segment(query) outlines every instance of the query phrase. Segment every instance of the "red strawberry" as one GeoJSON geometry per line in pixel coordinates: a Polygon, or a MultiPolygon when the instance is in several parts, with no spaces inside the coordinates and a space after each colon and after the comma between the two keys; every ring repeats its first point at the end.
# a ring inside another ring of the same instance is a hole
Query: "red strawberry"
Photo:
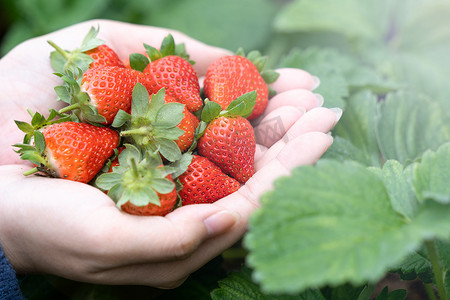
{"type": "Polygon", "coordinates": [[[122,61],[114,50],[108,46],[104,44],[92,49],[85,52],[85,53],[89,55],[95,61],[90,64],[90,68],[97,68],[107,66],[112,66],[125,67],[124,63],[122,61]]]}
{"type": "Polygon", "coordinates": [[[212,203],[236,191],[240,188],[239,182],[233,178],[223,173],[220,168],[206,158],[198,155],[193,155],[192,161],[187,170],[181,175],[178,178],[183,187],[179,192],[179,194],[182,200],[182,205],[186,205],[198,203],[212,203]]]}
{"type": "Polygon", "coordinates": [[[115,201],[117,206],[123,211],[130,214],[139,215],[165,215],[173,210],[177,202],[177,193],[173,179],[169,169],[163,166],[159,157],[151,154],[138,147],[128,144],[118,157],[118,161],[113,171],[102,174],[96,179],[95,185],[105,191],[115,201]]]}
{"type": "Polygon", "coordinates": [[[252,52],[248,55],[252,60],[241,55],[235,55],[222,57],[213,62],[208,68],[204,82],[204,92],[206,97],[210,100],[219,103],[224,110],[232,101],[247,92],[256,91],[257,95],[256,103],[252,114],[247,118],[251,120],[261,115],[266,108],[269,96],[269,90],[266,81],[271,82],[275,81],[278,76],[278,74],[270,70],[266,70],[264,74],[260,74],[265,62],[265,58],[260,56],[258,52],[252,52]]]}
{"type": "MultiPolygon", "coordinates": [[[[184,117],[178,125],[178,128],[185,132],[174,142],[179,146],[181,152],[187,151],[194,141],[195,132],[198,125],[200,121],[197,117],[188,110],[185,105],[183,112],[184,117]]],[[[165,98],[166,103],[175,102],[175,100],[173,97],[166,95],[165,98]]]]}
{"type": "Polygon", "coordinates": [[[70,78],[67,74],[61,77],[68,83],[58,88],[57,92],[61,99],[71,105],[59,111],[64,112],[71,110],[76,114],[81,121],[97,123],[108,125],[112,123],[118,111],[121,110],[129,112],[131,107],[132,93],[133,89],[137,82],[142,81],[142,74],[135,70],[114,66],[94,68],[89,69],[84,73],[80,86],[74,78],[70,78]]]}
{"type": "Polygon", "coordinates": [[[202,106],[203,103],[200,94],[200,88],[197,74],[192,66],[188,61],[181,57],[173,55],[163,57],[151,62],[144,70],[144,81],[143,83],[149,91],[149,93],[154,93],[158,91],[162,88],[166,88],[166,93],[176,99],[176,101],[186,105],[189,111],[193,112],[199,110],[202,106]]]}
{"type": "Polygon", "coordinates": [[[26,173],[27,175],[40,171],[45,173],[51,176],[81,182],[86,183],[93,179],[101,169],[106,161],[113,153],[119,142],[119,136],[117,132],[105,127],[98,127],[90,124],[71,122],[63,122],[45,126],[40,130],[33,133],[35,146],[23,144],[15,146],[20,148],[19,152],[22,159],[27,159],[35,163],[38,167],[26,173]]]}
{"type": "Polygon", "coordinates": [[[200,87],[197,74],[192,65],[194,62],[190,60],[184,48],[184,45],[176,45],[172,36],[169,34],[162,42],[159,50],[149,45],[144,44],[146,51],[145,55],[140,53],[131,53],[128,64],[135,69],[144,73],[144,80],[143,84],[151,95],[157,92],[164,87],[166,94],[174,98],[178,102],[185,104],[190,112],[194,112],[200,109],[203,104],[200,93],[200,87]]]}
{"type": "Polygon", "coordinates": [[[115,51],[107,45],[105,45],[103,40],[96,38],[99,31],[92,26],[79,47],[67,52],[51,41],[47,41],[56,51],[51,52],[51,63],[54,70],[60,73],[75,72],[79,69],[84,72],[89,68],[95,68],[107,66],[112,66],[125,67],[115,51]]]}
{"type": "Polygon", "coordinates": [[[248,120],[240,116],[232,117],[226,117],[222,116],[215,119],[209,123],[203,135],[198,142],[198,151],[199,155],[206,157],[220,167],[225,173],[238,180],[239,182],[244,183],[254,174],[254,158],[256,146],[253,128],[248,120]]]}

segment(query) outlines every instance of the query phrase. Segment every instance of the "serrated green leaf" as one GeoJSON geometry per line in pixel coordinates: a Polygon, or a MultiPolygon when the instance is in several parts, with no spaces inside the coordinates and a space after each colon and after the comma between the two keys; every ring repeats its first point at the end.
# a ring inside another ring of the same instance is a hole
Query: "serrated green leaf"
{"type": "Polygon", "coordinates": [[[84,38],[81,45],[79,49],[80,52],[84,52],[95,48],[105,43],[103,40],[97,38],[98,33],[99,31],[99,27],[95,28],[96,27],[91,27],[89,31],[84,38]]]}
{"type": "Polygon", "coordinates": [[[450,204],[450,142],[444,144],[437,149],[436,152],[430,151],[425,152],[420,162],[415,164],[413,168],[413,185],[418,198],[422,201],[431,198],[442,203],[450,204]]]}
{"type": "Polygon", "coordinates": [[[219,115],[221,111],[222,110],[220,105],[217,103],[213,101],[205,101],[205,104],[202,110],[201,115],[201,120],[206,123],[209,123],[219,115]]]}
{"type": "Polygon", "coordinates": [[[450,140],[450,123],[444,114],[439,104],[414,93],[402,92],[389,94],[386,99],[380,106],[380,116],[377,123],[377,134],[380,147],[385,159],[393,159],[398,161],[403,164],[413,161],[419,157],[428,149],[435,150],[444,143],[450,140]]]}
{"type": "Polygon", "coordinates": [[[165,89],[163,88],[156,93],[151,95],[150,103],[146,116],[150,118],[154,118],[155,115],[156,117],[157,112],[165,103],[165,89]]]}
{"type": "Polygon", "coordinates": [[[70,92],[67,87],[63,86],[56,86],[54,89],[56,93],[59,98],[59,100],[61,100],[67,103],[70,103],[71,96],[70,92]]]}
{"type": "Polygon", "coordinates": [[[416,213],[419,205],[413,189],[410,183],[411,179],[411,175],[410,168],[404,170],[404,167],[398,161],[390,160],[384,164],[382,169],[375,168],[373,169],[380,177],[386,187],[393,209],[409,220],[411,220],[416,213]]]}
{"type": "Polygon", "coordinates": [[[52,68],[55,72],[59,72],[60,73],[64,72],[64,68],[66,61],[66,60],[62,54],[56,51],[52,51],[50,54],[50,60],[52,68]]]}
{"type": "Polygon", "coordinates": [[[211,292],[211,300],[233,300],[237,299],[242,300],[252,300],[254,299],[267,300],[325,300],[326,299],[319,290],[309,290],[297,295],[284,295],[280,294],[272,295],[263,293],[257,284],[252,281],[251,274],[251,270],[245,267],[240,272],[234,271],[224,279],[218,281],[219,287],[211,292]]]}
{"type": "Polygon", "coordinates": [[[142,72],[143,72],[149,63],[149,61],[148,57],[142,54],[138,53],[133,53],[129,55],[129,57],[130,67],[135,70],[142,72]]]}
{"type": "Polygon", "coordinates": [[[275,82],[279,77],[280,74],[277,72],[273,70],[263,70],[261,73],[261,75],[265,82],[268,84],[275,82]]]}
{"type": "Polygon", "coordinates": [[[381,292],[374,300],[404,300],[407,294],[407,291],[402,289],[398,290],[395,290],[389,293],[389,288],[386,286],[381,292]]]}
{"type": "Polygon", "coordinates": [[[183,109],[184,111],[184,104],[173,102],[167,103],[161,107],[158,111],[156,115],[156,119],[155,120],[158,127],[167,128],[171,128],[176,126],[183,120],[184,116],[183,109]]]}
{"type": "Polygon", "coordinates": [[[283,178],[275,182],[275,190],[264,195],[261,200],[262,208],[253,214],[250,221],[250,230],[244,240],[246,246],[250,251],[247,262],[254,270],[254,277],[265,292],[299,292],[311,286],[338,285],[348,282],[352,284],[361,284],[366,281],[374,282],[380,279],[388,269],[402,261],[412,250],[418,249],[424,240],[432,238],[445,238],[450,232],[450,224],[444,216],[449,214],[449,207],[433,202],[420,206],[412,221],[408,222],[392,208],[388,193],[382,180],[368,169],[354,162],[340,162],[329,160],[321,160],[314,166],[306,166],[295,169],[291,177],[283,178]]]}

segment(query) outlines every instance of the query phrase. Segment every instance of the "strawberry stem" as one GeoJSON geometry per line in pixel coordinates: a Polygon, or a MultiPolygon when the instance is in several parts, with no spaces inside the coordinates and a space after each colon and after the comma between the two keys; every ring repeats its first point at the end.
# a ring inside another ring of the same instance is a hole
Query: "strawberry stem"
{"type": "Polygon", "coordinates": [[[139,178],[139,174],[137,166],[136,161],[132,156],[130,159],[131,167],[131,169],[135,178],[139,178]]]}
{"type": "Polygon", "coordinates": [[[69,60],[70,58],[69,53],[61,48],[57,45],[51,41],[50,40],[46,41],[54,48],[55,48],[57,52],[61,54],[66,60],[69,60]]]}
{"type": "Polygon", "coordinates": [[[71,105],[70,105],[63,108],[57,112],[61,114],[66,112],[69,111],[80,108],[80,103],[76,103],[71,105]]]}
{"type": "Polygon", "coordinates": [[[39,171],[37,167],[35,167],[23,173],[23,175],[27,176],[30,175],[37,173],[39,171]]]}
{"type": "Polygon", "coordinates": [[[139,128],[127,130],[121,131],[120,135],[124,136],[139,135],[148,135],[150,131],[149,130],[147,127],[139,127],[139,128]]]}

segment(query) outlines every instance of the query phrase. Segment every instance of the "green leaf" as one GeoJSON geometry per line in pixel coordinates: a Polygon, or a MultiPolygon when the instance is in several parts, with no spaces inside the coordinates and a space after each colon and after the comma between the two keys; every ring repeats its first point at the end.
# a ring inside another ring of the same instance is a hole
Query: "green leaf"
{"type": "Polygon", "coordinates": [[[185,105],[180,103],[173,102],[171,103],[167,103],[162,106],[158,111],[156,115],[156,123],[159,127],[168,128],[176,127],[183,119],[185,114],[183,112],[185,105]]]}
{"type": "Polygon", "coordinates": [[[80,48],[79,49],[80,52],[84,52],[95,48],[105,43],[103,40],[97,38],[98,33],[99,31],[99,27],[95,28],[96,27],[91,27],[89,31],[86,35],[83,40],[80,48]]]}
{"type": "Polygon", "coordinates": [[[185,172],[190,164],[191,164],[193,157],[193,155],[191,153],[187,152],[185,154],[184,152],[179,160],[177,160],[170,165],[174,170],[173,174],[172,172],[172,176],[174,179],[176,178],[185,172]]]}
{"type": "Polygon", "coordinates": [[[175,43],[172,35],[170,34],[163,39],[160,49],[160,52],[163,57],[167,56],[172,55],[175,53],[175,43]]]}
{"type": "Polygon", "coordinates": [[[143,72],[149,63],[149,61],[148,57],[142,54],[138,53],[133,53],[129,55],[129,57],[130,67],[135,70],[142,72],[143,72]]]}
{"type": "Polygon", "coordinates": [[[172,140],[166,139],[159,139],[158,142],[159,150],[162,156],[168,160],[172,162],[176,161],[176,160],[180,159],[181,155],[181,152],[179,148],[176,143],[172,140]]]}
{"type": "Polygon", "coordinates": [[[205,104],[202,110],[201,115],[201,120],[206,123],[208,123],[212,121],[213,119],[217,118],[221,111],[222,110],[220,105],[217,103],[213,101],[205,101],[205,104]]]}
{"type": "Polygon", "coordinates": [[[371,169],[378,174],[386,187],[393,209],[402,215],[410,221],[417,212],[418,206],[418,202],[413,189],[410,183],[411,179],[411,175],[410,168],[404,170],[404,167],[398,161],[390,160],[384,164],[382,169],[375,168],[371,169]]]}
{"type": "Polygon", "coordinates": [[[158,110],[165,104],[165,89],[163,88],[156,93],[151,95],[150,104],[150,105],[147,111],[146,110],[146,115],[149,117],[154,116],[156,115],[158,110]]]}
{"type": "Polygon", "coordinates": [[[431,198],[439,202],[446,204],[450,204],[450,142],[441,145],[435,152],[430,150],[426,151],[422,157],[420,163],[415,164],[413,168],[413,185],[417,195],[421,202],[431,198]]]}
{"type": "MultiPolygon", "coordinates": [[[[378,145],[376,133],[376,124],[377,116],[375,113],[377,110],[377,98],[369,91],[365,90],[355,94],[347,100],[347,105],[340,120],[333,131],[334,134],[347,140],[361,152],[358,155],[354,156],[354,149],[342,149],[341,152],[345,151],[351,154],[345,157],[347,159],[354,159],[361,157],[358,161],[368,166],[381,166],[380,158],[381,154],[378,145]]],[[[345,146],[343,143],[341,146],[345,146]]]]}
{"type": "Polygon", "coordinates": [[[114,186],[120,183],[121,181],[122,175],[117,173],[112,172],[110,173],[104,173],[97,177],[96,181],[95,182],[96,186],[103,190],[108,191],[114,186]]]}
{"type": "Polygon", "coordinates": [[[36,148],[36,149],[39,154],[43,154],[44,150],[45,150],[46,146],[45,138],[42,132],[38,131],[35,131],[34,134],[34,141],[36,148]]]}
{"type": "Polygon", "coordinates": [[[402,289],[398,290],[395,290],[390,293],[389,292],[389,288],[386,286],[382,291],[375,299],[376,300],[404,300],[407,294],[407,291],[402,289]]]}
{"type": "Polygon", "coordinates": [[[131,108],[133,116],[138,115],[143,115],[148,111],[149,107],[150,98],[149,94],[147,90],[141,83],[138,83],[133,87],[131,108]]]}
{"type": "Polygon", "coordinates": [[[120,109],[115,116],[112,124],[111,125],[112,127],[117,128],[121,127],[122,126],[126,123],[130,121],[132,117],[131,116],[130,114],[120,109]]]}
{"type": "Polygon", "coordinates": [[[386,99],[380,106],[380,116],[377,123],[377,132],[379,144],[383,155],[387,160],[390,159],[398,160],[402,164],[413,161],[419,157],[428,149],[435,150],[444,143],[450,140],[450,121],[444,114],[439,104],[414,93],[402,92],[389,94],[386,99]]]}
{"type": "Polygon", "coordinates": [[[243,300],[252,300],[254,299],[269,300],[325,300],[326,299],[319,290],[308,290],[298,295],[272,295],[263,293],[257,284],[252,281],[251,276],[251,270],[245,267],[240,272],[234,271],[227,278],[218,281],[219,287],[211,292],[211,300],[232,300],[236,299],[243,300]]]}
{"type": "Polygon", "coordinates": [[[148,56],[148,57],[150,61],[154,61],[160,59],[162,56],[159,50],[154,47],[144,43],[144,47],[148,56]]]}
{"type": "Polygon", "coordinates": [[[251,114],[256,103],[257,94],[256,91],[252,91],[238,97],[229,104],[225,111],[221,113],[221,115],[232,116],[241,116],[245,118],[246,118],[251,115],[251,114]]]}
{"type": "Polygon", "coordinates": [[[18,128],[22,131],[26,133],[33,133],[35,129],[33,126],[28,123],[21,121],[14,120],[18,128]]]}
{"type": "Polygon", "coordinates": [[[175,187],[175,184],[171,181],[169,179],[163,178],[156,178],[152,180],[151,187],[157,192],[161,194],[166,194],[172,192],[175,187]]]}
{"type": "Polygon", "coordinates": [[[392,267],[398,264],[412,251],[419,248],[424,240],[434,238],[447,238],[450,232],[450,224],[445,216],[450,214],[450,207],[430,201],[420,207],[412,220],[408,222],[392,208],[388,192],[382,180],[370,170],[354,162],[339,162],[331,160],[321,160],[314,166],[306,166],[295,169],[290,177],[281,178],[275,182],[275,190],[266,194],[261,198],[262,208],[254,213],[250,220],[250,230],[243,241],[250,252],[246,262],[254,269],[254,277],[265,292],[301,292],[307,288],[348,283],[356,285],[366,282],[376,282],[392,267]]]}

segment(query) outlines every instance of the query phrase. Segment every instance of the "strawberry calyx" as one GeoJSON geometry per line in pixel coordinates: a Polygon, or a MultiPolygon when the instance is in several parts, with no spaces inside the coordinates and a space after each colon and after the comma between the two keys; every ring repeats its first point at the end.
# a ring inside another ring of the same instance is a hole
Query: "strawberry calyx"
{"type": "Polygon", "coordinates": [[[173,55],[181,57],[187,61],[194,66],[195,62],[191,60],[185,49],[185,44],[176,44],[172,35],[168,34],[163,40],[159,50],[156,48],[145,43],[143,44],[145,51],[146,55],[139,53],[132,53],[129,57],[130,67],[135,70],[143,72],[144,70],[150,62],[160,59],[160,58],[173,55]]]}
{"type": "Polygon", "coordinates": [[[120,109],[111,126],[117,128],[121,128],[120,133],[122,137],[130,139],[132,143],[152,152],[159,152],[163,157],[172,162],[178,160],[181,156],[181,152],[175,141],[185,132],[177,126],[184,118],[184,105],[176,102],[166,103],[164,99],[166,90],[162,89],[157,93],[151,95],[151,100],[146,88],[142,84],[137,83],[133,90],[132,97],[131,114],[120,109]]]}
{"type": "Polygon", "coordinates": [[[54,88],[59,100],[69,104],[69,105],[59,110],[59,113],[65,113],[69,111],[73,111],[73,116],[77,121],[82,120],[95,125],[103,124],[106,122],[106,118],[100,114],[98,110],[92,103],[89,94],[81,89],[81,84],[83,72],[79,67],[75,72],[68,70],[64,73],[53,73],[63,79],[63,85],[54,88]]]}
{"type": "Polygon", "coordinates": [[[28,160],[37,166],[25,172],[24,175],[30,175],[38,172],[42,172],[52,177],[58,177],[56,173],[50,169],[50,165],[44,153],[46,146],[45,138],[41,130],[47,126],[58,123],[69,121],[72,116],[61,113],[53,109],[49,109],[50,114],[47,118],[43,115],[37,112],[33,114],[29,109],[28,112],[32,118],[30,123],[15,120],[16,124],[21,131],[25,133],[22,143],[12,145],[18,149],[14,151],[19,154],[22,160],[28,160]]]}
{"type": "Polygon", "coordinates": [[[108,192],[108,195],[115,201],[118,208],[121,209],[122,205],[128,202],[140,207],[148,205],[150,203],[161,206],[160,200],[158,194],[167,194],[173,191],[175,187],[175,183],[165,177],[169,175],[173,172],[172,168],[163,165],[161,158],[154,152],[144,150],[144,149],[131,144],[126,144],[124,150],[119,154],[118,158],[119,164],[112,168],[112,172],[104,173],[97,177],[95,184],[98,188],[108,192]]]}
{"type": "Polygon", "coordinates": [[[81,69],[83,73],[88,69],[91,63],[94,62],[94,59],[84,52],[86,52],[93,49],[105,43],[105,42],[97,37],[100,28],[91,27],[89,31],[83,40],[81,46],[71,51],[64,50],[53,42],[51,41],[46,41],[56,50],[50,53],[50,58],[51,64],[53,68],[56,72],[63,73],[69,71],[73,72],[78,69],[81,69]]]}
{"type": "Polygon", "coordinates": [[[251,51],[246,55],[245,52],[242,48],[239,48],[235,54],[246,58],[252,62],[266,83],[268,87],[269,91],[269,97],[275,96],[276,92],[268,85],[275,82],[279,78],[279,73],[272,69],[265,68],[268,58],[267,56],[263,56],[259,51],[255,50],[251,51]]]}
{"type": "Polygon", "coordinates": [[[256,91],[251,91],[240,96],[234,100],[228,105],[226,109],[222,110],[220,104],[217,103],[208,99],[205,99],[205,104],[201,112],[200,117],[200,122],[196,130],[194,141],[189,150],[193,150],[197,145],[198,140],[201,138],[210,122],[219,117],[235,117],[240,116],[244,118],[250,116],[256,103],[257,94],[256,91]]]}

